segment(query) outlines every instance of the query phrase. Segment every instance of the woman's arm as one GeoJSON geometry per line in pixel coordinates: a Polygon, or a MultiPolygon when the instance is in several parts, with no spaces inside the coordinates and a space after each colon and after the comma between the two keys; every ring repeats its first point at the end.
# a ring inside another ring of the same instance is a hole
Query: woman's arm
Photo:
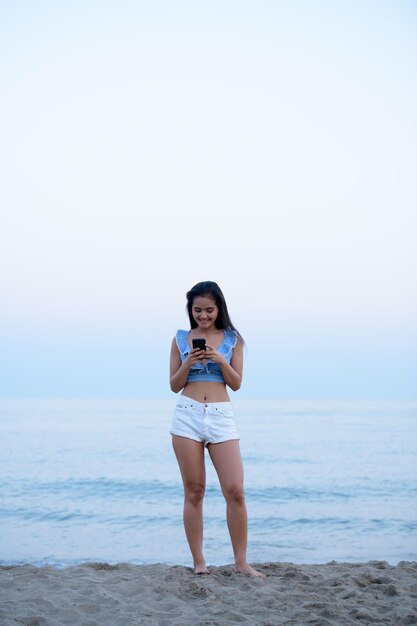
{"type": "Polygon", "coordinates": [[[182,364],[180,355],[176,341],[175,336],[172,341],[171,347],[170,362],[170,387],[173,392],[176,393],[178,392],[185,386],[188,375],[189,367],[186,366],[186,362],[182,364]]]}
{"type": "Polygon", "coordinates": [[[204,358],[205,352],[197,348],[191,350],[188,355],[184,363],[182,363],[175,337],[174,337],[171,344],[170,367],[170,387],[173,392],[176,393],[183,389],[186,384],[190,368],[198,361],[204,358]]]}
{"type": "Polygon", "coordinates": [[[227,361],[223,355],[222,355],[215,349],[210,346],[207,346],[207,358],[219,364],[222,370],[226,385],[230,387],[233,391],[237,391],[241,386],[243,370],[243,345],[239,337],[235,346],[230,364],[227,361]]]}

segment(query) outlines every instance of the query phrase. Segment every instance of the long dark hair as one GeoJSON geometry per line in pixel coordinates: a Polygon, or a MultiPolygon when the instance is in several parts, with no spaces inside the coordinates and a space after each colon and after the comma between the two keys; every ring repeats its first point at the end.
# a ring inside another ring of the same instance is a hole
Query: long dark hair
{"type": "Polygon", "coordinates": [[[245,343],[243,338],[232,322],[229,315],[225,298],[218,284],[212,281],[204,281],[196,284],[186,293],[187,301],[187,310],[190,322],[191,328],[197,328],[197,322],[193,319],[192,310],[193,302],[195,297],[209,297],[214,300],[218,309],[218,315],[215,321],[215,328],[224,330],[229,329],[235,331],[243,345],[245,343]]]}

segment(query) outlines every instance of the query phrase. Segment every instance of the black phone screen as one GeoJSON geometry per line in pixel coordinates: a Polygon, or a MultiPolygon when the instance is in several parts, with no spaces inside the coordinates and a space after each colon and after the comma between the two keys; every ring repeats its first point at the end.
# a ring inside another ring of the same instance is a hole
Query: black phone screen
{"type": "Polygon", "coordinates": [[[204,350],[206,350],[206,340],[203,338],[198,338],[196,339],[192,339],[192,344],[193,348],[198,348],[204,350]]]}

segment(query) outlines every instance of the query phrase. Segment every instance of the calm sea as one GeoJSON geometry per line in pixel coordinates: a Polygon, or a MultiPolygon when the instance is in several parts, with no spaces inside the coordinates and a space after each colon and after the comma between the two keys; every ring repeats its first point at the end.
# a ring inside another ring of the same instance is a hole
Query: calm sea
{"type": "MultiPolygon", "coordinates": [[[[107,401],[9,400],[0,402],[0,564],[34,563],[61,566],[90,561],[191,564],[182,524],[182,486],[168,431],[176,398],[166,401],[107,401]]],[[[241,440],[249,518],[249,561],[292,561],[298,563],[322,563],[332,560],[353,562],[382,559],[396,565],[400,560],[417,560],[417,403],[341,403],[259,402],[234,400],[241,440]]],[[[205,501],[205,551],[208,564],[218,565],[234,562],[225,521],[225,506],[214,471],[207,455],[207,491],[205,501]]]]}

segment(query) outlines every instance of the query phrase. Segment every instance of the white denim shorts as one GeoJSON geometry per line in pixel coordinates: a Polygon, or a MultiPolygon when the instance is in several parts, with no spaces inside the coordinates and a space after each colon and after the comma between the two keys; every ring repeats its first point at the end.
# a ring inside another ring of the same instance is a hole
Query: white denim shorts
{"type": "Polygon", "coordinates": [[[170,434],[185,437],[202,443],[206,446],[211,443],[219,443],[240,438],[237,429],[235,421],[232,402],[201,403],[181,394],[174,411],[170,434]]]}

